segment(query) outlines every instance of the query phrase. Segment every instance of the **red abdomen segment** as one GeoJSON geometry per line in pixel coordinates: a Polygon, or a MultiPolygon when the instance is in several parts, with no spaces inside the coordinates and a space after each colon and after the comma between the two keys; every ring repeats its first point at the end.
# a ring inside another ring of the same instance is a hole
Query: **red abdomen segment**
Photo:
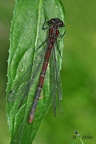
{"type": "Polygon", "coordinates": [[[47,68],[49,59],[50,57],[52,46],[52,44],[50,44],[46,52],[45,56],[45,60],[43,65],[42,68],[40,76],[38,85],[35,96],[32,107],[30,113],[29,118],[29,122],[30,124],[33,120],[35,111],[38,101],[38,100],[40,96],[41,90],[44,82],[44,78],[46,73],[47,68]]]}

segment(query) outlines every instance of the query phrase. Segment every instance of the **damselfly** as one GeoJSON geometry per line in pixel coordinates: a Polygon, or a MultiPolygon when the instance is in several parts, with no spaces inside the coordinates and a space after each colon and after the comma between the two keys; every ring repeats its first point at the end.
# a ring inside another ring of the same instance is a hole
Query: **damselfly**
{"type": "MultiPolygon", "coordinates": [[[[47,43],[47,46],[43,49],[42,49],[40,53],[39,52],[41,59],[40,58],[39,63],[38,60],[38,57],[33,64],[33,67],[31,68],[35,67],[35,63],[36,63],[38,62],[38,63],[37,67],[36,65],[35,72],[34,71],[33,75],[27,86],[23,96],[21,100],[19,105],[21,105],[26,96],[27,96],[28,92],[29,91],[36,76],[36,74],[40,67],[42,67],[41,72],[39,79],[39,82],[38,82],[36,91],[32,105],[29,116],[29,123],[31,123],[33,121],[35,112],[41,92],[44,82],[44,80],[48,65],[50,57],[51,55],[54,62],[54,66],[53,64],[54,70],[54,74],[55,80],[53,88],[53,90],[57,91],[56,90],[57,87],[58,91],[58,96],[59,102],[61,98],[60,94],[61,96],[61,87],[60,74],[58,74],[58,69],[56,65],[56,58],[55,45],[57,46],[57,50],[60,56],[61,57],[62,57],[61,54],[59,47],[57,43],[57,39],[58,37],[62,38],[64,36],[65,32],[61,35],[59,32],[59,28],[61,28],[65,26],[63,22],[64,21],[62,21],[58,18],[52,18],[51,20],[47,21],[48,22],[45,21],[42,27],[42,30],[49,29],[49,33],[47,39],[40,45],[36,51],[45,43],[47,43]],[[48,27],[45,27],[46,22],[47,23],[48,25],[48,27]],[[41,65],[42,63],[42,58],[43,60],[43,65],[41,65]]],[[[16,95],[15,95],[17,84],[16,84],[9,93],[8,97],[8,101],[10,102],[15,100],[16,99],[16,95]]],[[[56,106],[54,106],[54,111],[56,110],[56,106]]],[[[27,72],[26,73],[27,75],[27,72]]]]}

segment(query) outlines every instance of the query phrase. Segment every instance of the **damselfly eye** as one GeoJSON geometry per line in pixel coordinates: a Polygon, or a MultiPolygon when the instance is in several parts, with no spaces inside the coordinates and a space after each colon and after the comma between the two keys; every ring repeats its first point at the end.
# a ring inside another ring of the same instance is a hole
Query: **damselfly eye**
{"type": "Polygon", "coordinates": [[[59,26],[64,27],[65,26],[63,22],[61,20],[59,26]]]}
{"type": "Polygon", "coordinates": [[[49,25],[55,24],[54,23],[54,19],[49,20],[51,21],[47,21],[49,25]]]}
{"type": "Polygon", "coordinates": [[[51,24],[54,24],[54,19],[52,19],[50,20],[51,24]]]}

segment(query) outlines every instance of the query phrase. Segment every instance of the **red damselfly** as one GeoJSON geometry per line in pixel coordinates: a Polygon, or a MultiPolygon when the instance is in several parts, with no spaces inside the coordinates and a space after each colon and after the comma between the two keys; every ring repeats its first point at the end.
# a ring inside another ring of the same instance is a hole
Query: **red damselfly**
{"type": "MultiPolygon", "coordinates": [[[[59,28],[61,28],[65,26],[63,22],[58,18],[53,18],[47,22],[45,21],[42,27],[42,30],[49,29],[49,33],[47,39],[40,45],[36,51],[41,48],[44,43],[47,43],[47,46],[41,50],[39,54],[41,56],[35,60],[33,64],[33,67],[31,66],[21,78],[21,79],[26,75],[30,68],[36,68],[35,69],[33,73],[33,75],[31,79],[28,83],[24,92],[24,94],[20,102],[19,107],[20,107],[23,101],[27,95],[33,82],[36,77],[36,73],[39,71],[40,67],[42,67],[41,72],[39,79],[39,80],[36,91],[32,105],[29,116],[29,123],[31,123],[33,121],[35,112],[38,102],[39,98],[40,98],[40,94],[44,83],[44,80],[45,76],[49,61],[50,57],[51,56],[53,60],[54,64],[53,65],[53,70],[52,77],[54,77],[54,83],[51,89],[52,93],[53,93],[54,90],[55,92],[57,87],[58,91],[58,96],[59,102],[61,99],[61,84],[60,73],[58,73],[58,66],[56,64],[56,58],[55,45],[57,46],[57,50],[60,56],[61,57],[62,57],[61,54],[59,47],[57,43],[57,39],[58,37],[62,38],[64,36],[65,32],[61,35],[59,31],[59,28]],[[37,63],[38,61],[38,65],[35,67],[35,63],[37,63]],[[46,22],[48,25],[48,27],[45,27],[46,22]]],[[[11,90],[8,95],[8,101],[11,102],[15,100],[16,98],[16,94],[15,96],[16,91],[19,87],[19,84],[16,83],[16,84],[11,90]]],[[[54,106],[54,114],[56,110],[56,104],[54,103],[53,102],[54,106]]],[[[56,91],[53,97],[53,101],[55,102],[55,97],[56,91]]]]}

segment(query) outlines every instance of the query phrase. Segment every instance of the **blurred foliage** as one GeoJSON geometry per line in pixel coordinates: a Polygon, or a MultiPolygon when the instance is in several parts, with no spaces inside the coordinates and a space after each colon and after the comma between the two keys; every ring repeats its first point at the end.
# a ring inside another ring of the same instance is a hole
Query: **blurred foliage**
{"type": "MultiPolygon", "coordinates": [[[[87,0],[77,0],[79,1],[74,0],[72,1],[62,0],[65,8],[66,16],[66,35],[64,39],[65,45],[63,59],[62,72],[61,72],[63,88],[63,93],[64,97],[62,103],[62,107],[64,114],[63,116],[58,109],[56,118],[53,117],[52,106],[50,109],[43,122],[33,143],[36,144],[47,144],[51,143],[56,144],[61,143],[72,144],[73,140],[74,130],[77,130],[82,135],[80,136],[87,135],[93,136],[93,139],[83,139],[84,144],[94,144],[96,141],[96,130],[95,126],[96,118],[96,110],[95,106],[96,102],[96,96],[95,98],[96,92],[96,68],[95,64],[96,58],[96,16],[96,0],[91,1],[87,0]]],[[[7,67],[7,63],[9,44],[9,33],[10,25],[12,17],[12,12],[14,8],[15,2],[11,0],[9,1],[5,0],[1,0],[0,3],[0,92],[1,96],[0,103],[0,144],[9,144],[9,135],[7,122],[6,117],[5,107],[6,103],[5,98],[5,92],[7,80],[6,75],[7,67]]]]}

